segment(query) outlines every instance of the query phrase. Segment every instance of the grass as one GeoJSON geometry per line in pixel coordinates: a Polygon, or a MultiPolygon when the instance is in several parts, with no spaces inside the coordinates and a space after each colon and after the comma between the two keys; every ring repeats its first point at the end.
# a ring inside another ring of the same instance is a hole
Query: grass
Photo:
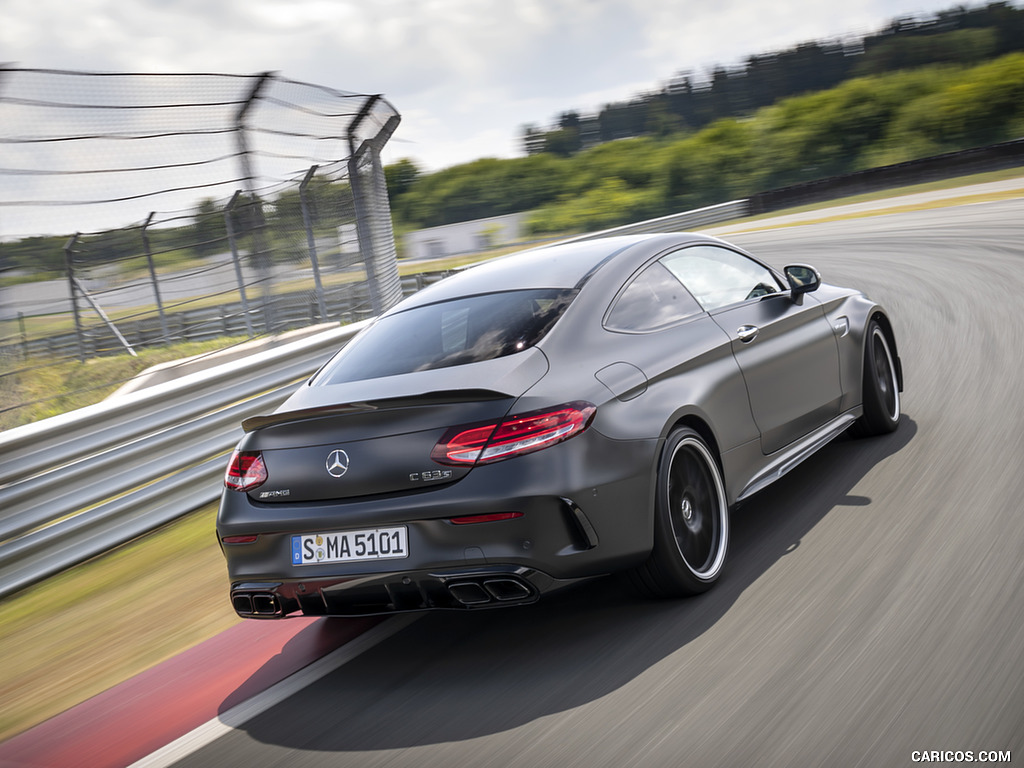
{"type": "Polygon", "coordinates": [[[168,346],[140,349],[136,358],[126,354],[94,358],[82,363],[74,360],[50,361],[40,358],[31,360],[29,368],[21,373],[12,373],[0,377],[0,430],[31,422],[101,401],[124,383],[151,366],[220,350],[248,339],[227,337],[207,342],[187,342],[168,346]]]}
{"type": "MultiPolygon", "coordinates": [[[[907,195],[952,189],[978,184],[1017,179],[1024,181],[1024,167],[1015,168],[977,174],[867,193],[789,208],[749,217],[733,223],[757,222],[785,215],[801,214],[830,208],[840,205],[847,205],[884,200],[907,195]]],[[[959,198],[946,198],[928,203],[923,203],[912,206],[902,206],[886,207],[881,213],[899,212],[903,210],[917,210],[963,204],[959,198]]],[[[973,200],[977,198],[986,198],[978,202],[990,200],[1007,199],[1021,196],[1018,190],[1008,192],[966,196],[973,200]]],[[[853,218],[861,216],[878,215],[879,211],[866,211],[861,213],[853,213],[838,217],[831,217],[821,220],[833,220],[837,218],[853,218]]]]}
{"type": "Polygon", "coordinates": [[[144,537],[0,602],[0,725],[1,741],[69,708],[239,622],[227,599],[228,576],[214,533],[215,506],[211,505],[144,537]],[[188,595],[187,605],[182,606],[182,595],[188,595]]]}
{"type": "Polygon", "coordinates": [[[731,234],[746,232],[780,229],[799,225],[800,226],[894,214],[937,209],[948,207],[1013,199],[1024,197],[1024,188],[1020,189],[967,195],[902,205],[889,205],[881,208],[835,214],[818,217],[802,217],[798,222],[790,221],[772,224],[771,219],[781,214],[766,214],[762,217],[756,217],[732,221],[719,226],[729,226],[731,234]]]}
{"type": "MultiPolygon", "coordinates": [[[[799,226],[885,215],[938,209],[948,207],[1021,198],[1024,194],[1024,188],[1020,189],[964,195],[935,200],[899,205],[888,205],[883,208],[849,212],[817,217],[800,218],[799,226]]],[[[793,222],[762,225],[753,219],[746,219],[730,223],[734,225],[752,225],[749,230],[737,229],[734,232],[779,229],[794,226],[793,222]]],[[[766,215],[765,220],[770,220],[771,215],[766,215]]]]}
{"type": "Polygon", "coordinates": [[[0,277],[0,288],[14,287],[19,285],[46,280],[60,279],[60,275],[56,273],[42,272],[35,272],[30,274],[24,274],[13,276],[4,276],[0,277]]]}

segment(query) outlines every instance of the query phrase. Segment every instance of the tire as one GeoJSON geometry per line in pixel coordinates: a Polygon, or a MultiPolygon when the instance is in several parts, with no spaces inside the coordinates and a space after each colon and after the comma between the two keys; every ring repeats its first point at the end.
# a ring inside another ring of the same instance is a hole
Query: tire
{"type": "Polygon", "coordinates": [[[851,428],[852,436],[865,437],[889,434],[897,429],[901,413],[901,402],[896,360],[892,344],[885,331],[877,321],[872,320],[868,327],[865,344],[862,388],[863,414],[851,428]]]}
{"type": "Polygon", "coordinates": [[[655,502],[653,549],[647,561],[632,573],[633,579],[645,592],[660,597],[684,597],[706,592],[717,580],[725,563],[729,534],[729,511],[720,470],[713,454],[699,434],[688,428],[680,428],[671,433],[664,446],[659,464],[655,502]]]}

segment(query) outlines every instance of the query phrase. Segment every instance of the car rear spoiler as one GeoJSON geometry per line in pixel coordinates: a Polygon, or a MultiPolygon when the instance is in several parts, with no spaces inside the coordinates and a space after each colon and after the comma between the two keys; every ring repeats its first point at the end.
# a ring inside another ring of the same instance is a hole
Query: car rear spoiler
{"type": "Polygon", "coordinates": [[[510,395],[488,389],[464,389],[427,392],[420,394],[314,407],[251,417],[242,421],[242,428],[248,433],[269,426],[333,416],[410,407],[421,407],[435,405],[445,405],[464,402],[476,402],[509,399],[510,395]]]}

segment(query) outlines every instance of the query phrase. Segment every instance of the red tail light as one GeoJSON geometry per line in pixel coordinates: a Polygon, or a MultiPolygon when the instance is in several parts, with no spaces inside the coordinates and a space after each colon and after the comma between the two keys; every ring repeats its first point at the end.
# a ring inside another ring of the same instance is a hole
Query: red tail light
{"type": "Polygon", "coordinates": [[[265,464],[259,452],[240,452],[236,450],[233,454],[226,470],[224,481],[226,487],[234,491],[246,492],[257,488],[267,480],[268,476],[265,464]]]}
{"type": "Polygon", "coordinates": [[[544,449],[566,440],[584,431],[590,425],[597,407],[587,402],[578,401],[551,408],[510,417],[498,422],[462,426],[453,428],[446,433],[432,451],[431,458],[438,463],[450,465],[467,465],[491,463],[544,449]]]}

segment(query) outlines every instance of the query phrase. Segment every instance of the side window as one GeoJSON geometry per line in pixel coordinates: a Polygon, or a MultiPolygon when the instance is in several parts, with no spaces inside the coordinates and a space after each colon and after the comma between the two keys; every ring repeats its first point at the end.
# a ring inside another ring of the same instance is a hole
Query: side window
{"type": "Polygon", "coordinates": [[[684,284],[706,311],[781,291],[781,287],[770,270],[740,253],[716,246],[700,245],[682,249],[661,259],[667,269],[684,284]]]}
{"type": "Polygon", "coordinates": [[[608,315],[605,325],[607,329],[615,331],[638,332],[651,331],[666,327],[702,311],[700,306],[674,275],[658,261],[647,268],[631,282],[618,298],[608,315]]]}

